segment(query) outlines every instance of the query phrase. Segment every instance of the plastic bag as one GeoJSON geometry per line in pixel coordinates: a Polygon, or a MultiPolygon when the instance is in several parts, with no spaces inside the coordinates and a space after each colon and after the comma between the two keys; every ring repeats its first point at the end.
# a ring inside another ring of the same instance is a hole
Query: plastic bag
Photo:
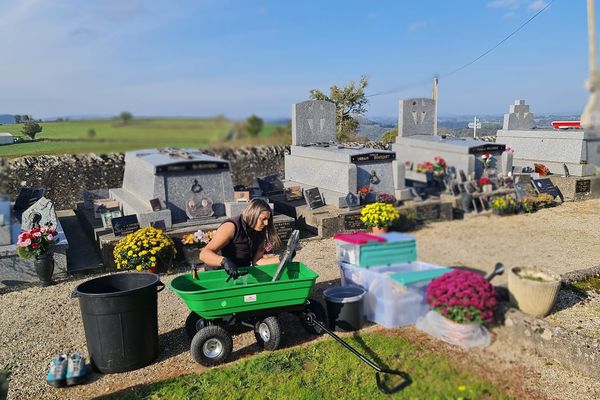
{"type": "Polygon", "coordinates": [[[491,340],[489,332],[484,326],[475,323],[467,324],[461,324],[451,321],[434,311],[429,311],[425,316],[418,319],[416,323],[417,329],[425,332],[434,337],[442,340],[448,343],[458,345],[466,348],[479,347],[486,347],[490,344],[491,340]]]}

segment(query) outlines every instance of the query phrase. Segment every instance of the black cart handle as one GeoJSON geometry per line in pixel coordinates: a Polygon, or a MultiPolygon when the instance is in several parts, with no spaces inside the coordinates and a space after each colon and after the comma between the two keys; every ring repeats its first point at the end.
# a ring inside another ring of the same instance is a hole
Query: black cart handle
{"type": "Polygon", "coordinates": [[[322,323],[309,314],[306,315],[306,320],[309,325],[315,324],[322,329],[335,339],[339,343],[354,354],[361,360],[371,367],[376,370],[376,380],[377,386],[384,394],[394,394],[412,383],[410,376],[406,373],[401,371],[382,368],[366,357],[351,346],[333,332],[322,323]],[[403,378],[403,382],[391,388],[386,387],[383,383],[380,374],[390,374],[399,376],[403,378]]]}

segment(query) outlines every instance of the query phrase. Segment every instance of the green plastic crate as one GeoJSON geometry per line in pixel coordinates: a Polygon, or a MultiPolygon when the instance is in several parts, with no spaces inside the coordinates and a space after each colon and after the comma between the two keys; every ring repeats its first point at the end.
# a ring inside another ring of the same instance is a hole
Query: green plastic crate
{"type": "Polygon", "coordinates": [[[297,262],[292,262],[287,264],[279,280],[270,282],[277,269],[278,265],[274,264],[255,267],[240,268],[240,270],[248,270],[249,274],[227,282],[228,274],[223,270],[207,271],[198,273],[198,279],[194,280],[191,273],[185,274],[173,279],[169,286],[171,290],[178,294],[190,310],[195,312],[203,318],[212,319],[224,317],[239,313],[271,308],[300,305],[307,301],[318,275],[304,264],[297,262]]]}
{"type": "Polygon", "coordinates": [[[411,262],[416,261],[417,257],[416,241],[400,241],[397,242],[365,244],[360,247],[359,263],[358,266],[368,268],[385,265],[411,262]]]}

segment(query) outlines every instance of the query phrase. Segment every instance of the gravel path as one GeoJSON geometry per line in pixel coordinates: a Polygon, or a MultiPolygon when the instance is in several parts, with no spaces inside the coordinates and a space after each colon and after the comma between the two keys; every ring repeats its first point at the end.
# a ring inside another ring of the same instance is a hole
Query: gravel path
{"type": "MultiPolygon", "coordinates": [[[[126,373],[108,375],[94,374],[87,385],[55,390],[44,383],[49,359],[57,353],[78,350],[87,355],[78,301],[69,297],[71,290],[88,278],[65,282],[46,288],[32,288],[0,295],[0,364],[13,364],[9,399],[85,399],[133,386],[192,372],[200,372],[205,369],[193,361],[189,353],[189,342],[183,330],[187,309],[177,296],[168,290],[159,293],[159,312],[160,354],[156,362],[148,367],[126,373]]],[[[577,203],[569,203],[531,215],[506,217],[485,216],[463,220],[433,224],[417,231],[420,259],[444,265],[460,265],[489,270],[496,261],[503,261],[507,267],[515,265],[543,265],[561,272],[588,267],[599,264],[600,240],[598,227],[600,222],[600,199],[577,203]]],[[[600,384],[563,368],[555,362],[532,355],[499,340],[485,350],[461,350],[427,338],[411,327],[396,331],[450,355],[459,354],[466,364],[471,360],[490,366],[489,379],[507,388],[512,384],[514,393],[538,393],[537,398],[600,398],[600,384]],[[495,366],[501,373],[494,377],[495,366]],[[525,386],[531,392],[518,391],[525,386]]],[[[310,266],[320,275],[315,296],[319,298],[323,289],[338,283],[339,273],[335,263],[335,243],[330,240],[303,240],[296,259],[310,266]]],[[[291,317],[284,319],[283,347],[295,346],[316,339],[303,331],[296,319],[291,317]]],[[[259,352],[252,331],[235,336],[232,361],[259,352]]],[[[160,279],[167,284],[175,275],[170,275],[160,279]]],[[[380,329],[374,325],[369,330],[380,329]]]]}

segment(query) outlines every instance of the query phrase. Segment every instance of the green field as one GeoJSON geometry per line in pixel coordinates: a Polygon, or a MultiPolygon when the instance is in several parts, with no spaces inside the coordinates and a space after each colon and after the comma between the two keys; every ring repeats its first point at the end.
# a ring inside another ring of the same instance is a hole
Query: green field
{"type": "MultiPolygon", "coordinates": [[[[27,155],[119,152],[142,148],[175,147],[202,148],[212,145],[221,145],[233,125],[232,121],[218,119],[134,119],[124,126],[120,121],[112,120],[93,120],[41,123],[43,131],[36,136],[36,141],[0,146],[0,157],[15,157],[27,155]],[[92,128],[95,132],[94,137],[87,134],[92,128]]],[[[8,132],[19,137],[23,137],[21,133],[22,125],[18,124],[0,125],[0,132],[8,132]]],[[[269,137],[276,125],[266,124],[257,139],[269,137]]]]}

